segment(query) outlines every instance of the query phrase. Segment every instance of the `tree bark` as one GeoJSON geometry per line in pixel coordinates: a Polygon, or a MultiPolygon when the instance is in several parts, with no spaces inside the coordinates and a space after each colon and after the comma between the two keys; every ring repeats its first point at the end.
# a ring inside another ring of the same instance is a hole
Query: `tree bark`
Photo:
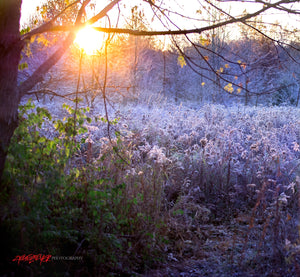
{"type": "Polygon", "coordinates": [[[7,152],[11,138],[18,123],[18,114],[19,92],[17,86],[18,66],[20,59],[23,43],[20,38],[19,26],[20,14],[22,0],[0,0],[0,77],[0,180],[1,180],[3,173],[7,152]]]}

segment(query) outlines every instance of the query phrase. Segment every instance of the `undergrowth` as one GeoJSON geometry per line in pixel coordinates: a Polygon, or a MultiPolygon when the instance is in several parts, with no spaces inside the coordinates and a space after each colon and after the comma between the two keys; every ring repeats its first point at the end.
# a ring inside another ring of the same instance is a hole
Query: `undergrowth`
{"type": "Polygon", "coordinates": [[[181,106],[177,107],[142,109],[128,105],[126,109],[115,113],[118,119],[110,122],[114,134],[108,136],[106,119],[93,115],[89,109],[75,110],[65,105],[64,119],[53,119],[47,109],[36,107],[30,102],[20,109],[20,125],[12,140],[5,171],[6,189],[1,195],[1,202],[5,203],[5,208],[2,212],[3,232],[10,233],[7,242],[7,257],[30,253],[42,253],[57,256],[83,256],[83,262],[52,262],[41,266],[36,264],[15,266],[10,260],[6,260],[13,270],[54,274],[89,274],[93,276],[126,275],[130,276],[141,273],[164,262],[189,258],[200,259],[211,242],[222,235],[225,239],[216,247],[224,249],[226,264],[230,265],[228,276],[234,271],[262,274],[277,272],[283,276],[295,276],[299,271],[299,258],[300,157],[299,146],[300,142],[299,113],[290,107],[230,109],[215,105],[207,105],[198,110],[189,109],[181,106]]]}
{"type": "Polygon", "coordinates": [[[9,265],[11,271],[19,273],[23,272],[24,276],[32,274],[49,274],[47,276],[59,276],[88,273],[94,276],[105,276],[109,273],[131,274],[133,272],[140,272],[160,261],[163,257],[161,253],[165,242],[165,226],[161,213],[161,203],[162,183],[165,177],[163,170],[153,170],[151,166],[141,168],[141,172],[136,177],[130,173],[131,157],[124,151],[125,145],[119,136],[110,144],[104,145],[96,161],[91,159],[91,143],[88,137],[88,129],[85,125],[94,121],[106,124],[103,118],[91,118],[86,116],[87,109],[74,110],[69,106],[64,107],[69,115],[62,120],[53,120],[47,109],[36,107],[30,102],[20,108],[20,122],[11,143],[7,160],[4,179],[7,190],[1,194],[1,202],[6,204],[2,214],[2,231],[10,243],[3,251],[6,256],[2,263],[9,265]],[[83,256],[82,262],[52,262],[41,265],[33,263],[29,266],[22,262],[18,265],[12,262],[13,256],[38,253],[55,256],[83,256]],[[50,131],[51,135],[42,134],[45,127],[50,131]]]}

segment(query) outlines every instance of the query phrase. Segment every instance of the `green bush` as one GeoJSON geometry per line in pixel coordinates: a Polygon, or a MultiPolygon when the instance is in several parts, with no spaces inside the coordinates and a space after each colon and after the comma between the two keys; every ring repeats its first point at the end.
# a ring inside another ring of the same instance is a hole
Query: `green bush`
{"type": "MultiPolygon", "coordinates": [[[[106,154],[92,162],[80,157],[89,154],[80,150],[85,141],[87,128],[83,124],[89,124],[92,120],[86,116],[88,109],[75,110],[68,106],[64,106],[70,116],[61,120],[53,120],[47,109],[35,107],[30,100],[26,105],[20,107],[20,116],[19,125],[12,139],[7,159],[4,177],[6,190],[1,193],[1,199],[5,205],[1,215],[5,219],[6,235],[9,231],[16,241],[16,247],[10,252],[9,263],[17,255],[42,253],[57,256],[83,256],[83,264],[61,263],[53,261],[42,266],[36,263],[30,264],[30,270],[36,274],[42,272],[59,276],[67,272],[72,275],[79,271],[91,272],[95,277],[111,272],[128,273],[141,270],[157,261],[164,240],[163,231],[165,227],[159,212],[146,208],[145,200],[157,203],[161,201],[156,189],[151,196],[145,196],[145,192],[137,183],[140,177],[127,178],[125,172],[129,168],[130,159],[125,157],[124,149],[128,150],[120,136],[115,140],[115,144],[105,146],[106,154]]],[[[20,269],[13,268],[15,273],[20,269]]]]}

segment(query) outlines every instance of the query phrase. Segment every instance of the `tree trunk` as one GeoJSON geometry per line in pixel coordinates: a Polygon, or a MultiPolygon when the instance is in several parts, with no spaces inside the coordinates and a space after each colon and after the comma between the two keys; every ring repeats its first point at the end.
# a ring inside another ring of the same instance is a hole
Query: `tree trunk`
{"type": "Polygon", "coordinates": [[[0,181],[2,177],[8,148],[11,138],[18,123],[18,115],[19,93],[17,85],[18,67],[19,62],[23,45],[20,39],[19,25],[21,5],[22,1],[20,0],[0,0],[0,77],[0,181]]]}

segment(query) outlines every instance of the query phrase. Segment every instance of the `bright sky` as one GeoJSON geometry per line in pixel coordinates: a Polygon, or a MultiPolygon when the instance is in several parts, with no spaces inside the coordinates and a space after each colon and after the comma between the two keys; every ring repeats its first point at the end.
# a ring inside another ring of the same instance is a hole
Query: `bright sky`
{"type": "Polygon", "coordinates": [[[22,1],[21,18],[21,26],[23,26],[29,19],[31,14],[32,15],[36,11],[36,7],[40,5],[44,0],[24,0],[22,1]]]}

